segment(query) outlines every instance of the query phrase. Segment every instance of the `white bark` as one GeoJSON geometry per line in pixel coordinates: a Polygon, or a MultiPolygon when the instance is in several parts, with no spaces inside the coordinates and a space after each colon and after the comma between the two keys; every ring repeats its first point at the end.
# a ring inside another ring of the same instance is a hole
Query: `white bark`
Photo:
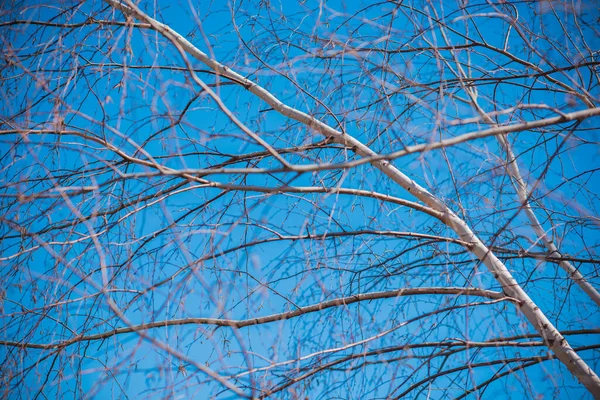
{"type": "MultiPolygon", "coordinates": [[[[549,348],[568,369],[596,398],[600,398],[600,379],[596,374],[572,348],[567,341],[516,281],[506,267],[484,244],[471,230],[468,225],[441,201],[384,159],[370,163],[403,188],[430,207],[444,215],[441,220],[458,234],[462,241],[473,243],[469,249],[484,263],[507,295],[520,301],[520,310],[542,337],[549,348]]],[[[209,57],[168,26],[157,21],[140,10],[130,0],[124,0],[126,4],[113,0],[103,0],[110,5],[128,15],[139,19],[147,23],[193,57],[202,62],[219,74],[241,85],[271,106],[275,110],[281,114],[300,122],[338,143],[351,147],[359,155],[365,157],[375,157],[379,155],[355,138],[339,131],[303,112],[286,105],[265,89],[209,57]]]]}
{"type": "MultiPolygon", "coordinates": [[[[503,134],[496,137],[507,154],[507,168],[515,184],[517,194],[525,213],[531,224],[532,228],[537,236],[548,250],[548,255],[554,257],[562,257],[562,255],[551,237],[544,230],[530,204],[529,199],[529,191],[526,183],[523,179],[518,166],[516,159],[509,142],[503,134]]],[[[559,265],[578,286],[600,307],[600,294],[569,261],[560,261],[559,265]]]]}
{"type": "MultiPolygon", "coordinates": [[[[518,198],[525,213],[536,235],[542,242],[548,251],[548,256],[559,257],[563,257],[554,242],[549,235],[547,235],[531,206],[529,199],[529,190],[527,184],[522,177],[517,161],[506,135],[497,133],[496,137],[499,143],[506,153],[507,157],[507,170],[515,186],[518,198]]],[[[600,294],[585,278],[569,261],[560,261],[559,265],[568,275],[596,304],[600,306],[600,294]]],[[[488,124],[492,125],[491,130],[501,129],[485,111],[481,107],[477,101],[477,97],[469,87],[464,88],[468,94],[474,106],[482,119],[488,124]]],[[[594,114],[600,109],[597,108],[591,108],[580,112],[594,114]]],[[[458,63],[460,72],[465,73],[458,63]]]]}

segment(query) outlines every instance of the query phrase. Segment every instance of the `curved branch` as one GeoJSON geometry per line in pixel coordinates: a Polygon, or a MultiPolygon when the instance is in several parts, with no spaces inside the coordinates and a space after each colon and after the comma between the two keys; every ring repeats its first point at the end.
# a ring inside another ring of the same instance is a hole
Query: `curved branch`
{"type": "Polygon", "coordinates": [[[241,328],[251,326],[265,324],[277,321],[287,320],[307,314],[321,311],[333,307],[344,306],[363,301],[420,295],[461,295],[482,297],[497,300],[516,301],[499,292],[474,288],[450,287],[434,287],[432,288],[410,288],[391,291],[366,293],[330,300],[307,306],[291,311],[256,318],[241,320],[210,318],[191,318],[167,320],[130,326],[92,335],[81,335],[61,343],[47,344],[22,343],[11,341],[0,341],[0,345],[4,346],[37,349],[48,349],[63,348],[81,342],[99,340],[103,340],[116,335],[130,333],[164,327],[186,325],[211,325],[225,327],[241,328]]]}
{"type": "MultiPolygon", "coordinates": [[[[519,300],[521,312],[542,336],[551,350],[576,378],[595,396],[600,398],[600,378],[573,349],[559,331],[519,284],[508,269],[475,234],[464,220],[455,213],[442,201],[410,178],[386,160],[370,162],[374,166],[399,185],[430,207],[448,217],[444,221],[464,241],[473,243],[472,251],[486,266],[496,281],[500,284],[507,295],[519,300]]],[[[227,78],[234,80],[268,104],[275,110],[283,115],[302,123],[336,142],[349,147],[361,157],[379,157],[377,153],[354,137],[339,131],[306,113],[286,105],[266,89],[226,67],[208,56],[171,28],[144,13],[131,0],[124,0],[126,5],[116,0],[103,0],[108,4],[126,14],[147,22],[160,33],[197,59],[227,78]]],[[[600,109],[590,109],[594,112],[600,113],[600,109]]],[[[563,117],[556,117],[556,121],[562,121],[563,117]]],[[[493,135],[500,133],[495,131],[493,135]]]]}

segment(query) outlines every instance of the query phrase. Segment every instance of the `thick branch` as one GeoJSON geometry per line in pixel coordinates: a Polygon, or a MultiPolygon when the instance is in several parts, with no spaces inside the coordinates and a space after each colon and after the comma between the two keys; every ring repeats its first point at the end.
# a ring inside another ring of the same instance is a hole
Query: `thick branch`
{"type": "MultiPolygon", "coordinates": [[[[507,268],[474,233],[467,224],[444,203],[395,167],[388,160],[372,161],[372,164],[400,186],[432,208],[446,215],[445,223],[456,232],[463,241],[473,243],[472,251],[487,267],[507,295],[518,300],[520,304],[520,309],[528,320],[542,336],[549,347],[569,370],[595,397],[600,398],[600,378],[573,349],[557,329],[517,282],[507,268]]],[[[143,12],[130,1],[126,0],[127,6],[116,0],[104,0],[109,4],[127,14],[150,24],[155,29],[194,57],[219,73],[238,83],[270,105],[273,109],[286,116],[304,124],[339,143],[351,148],[362,157],[376,157],[379,155],[354,137],[339,131],[303,112],[286,105],[264,88],[249,80],[209,57],[168,26],[157,21],[143,12]]]]}

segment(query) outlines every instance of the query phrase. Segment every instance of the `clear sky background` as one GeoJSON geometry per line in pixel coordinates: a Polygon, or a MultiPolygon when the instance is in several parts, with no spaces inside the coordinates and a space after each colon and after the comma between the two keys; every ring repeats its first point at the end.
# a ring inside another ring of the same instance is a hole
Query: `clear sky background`
{"type": "MultiPolygon", "coordinates": [[[[193,317],[244,319],[286,311],[338,297],[410,287],[465,286],[502,290],[482,265],[458,243],[353,231],[398,231],[457,238],[449,228],[423,212],[366,197],[317,193],[278,193],[277,188],[296,186],[363,189],[414,201],[412,196],[369,165],[310,173],[213,174],[202,177],[215,183],[274,188],[271,193],[218,189],[124,159],[116,151],[175,170],[226,168],[278,168],[282,165],[269,155],[235,156],[265,151],[236,125],[193,80],[179,51],[158,33],[142,27],[89,25],[64,27],[7,23],[18,19],[76,25],[88,19],[126,21],[103,2],[94,1],[78,4],[33,2],[9,5],[0,20],[5,59],[19,60],[2,68],[1,129],[67,129],[80,134],[0,135],[2,179],[2,340],[35,343],[53,343],[125,327],[99,292],[108,278],[111,297],[133,324],[193,317]],[[328,238],[292,240],[288,237],[308,234],[328,238]]],[[[589,3],[519,2],[511,6],[475,4],[461,10],[456,2],[272,1],[205,1],[195,2],[140,2],[140,9],[177,31],[202,51],[273,93],[284,102],[358,138],[380,154],[487,128],[468,104],[450,51],[418,50],[435,46],[474,44],[466,36],[485,44],[454,52],[476,88],[480,105],[487,113],[530,104],[497,117],[498,125],[544,118],[587,108],[563,87],[579,84],[598,100],[598,9],[589,3]],[[545,75],[507,57],[509,53],[545,71],[565,69],[545,75]],[[499,14],[525,22],[523,36],[499,14]],[[540,52],[534,55],[525,44],[526,39],[540,52]]],[[[241,386],[272,388],[319,365],[390,346],[450,340],[480,341],[534,332],[510,303],[481,304],[435,313],[449,307],[487,300],[475,297],[428,295],[377,300],[329,309],[301,317],[237,330],[194,324],[148,329],[147,335],[241,386]],[[344,350],[310,356],[317,351],[363,341],[344,350]],[[245,371],[295,361],[249,375],[245,371]]],[[[0,346],[4,384],[15,398],[236,398],[210,377],[134,332],[73,344],[60,352],[0,346]]],[[[509,135],[525,180],[535,187],[536,212],[565,255],[598,260],[598,146],[600,117],[584,120],[571,135],[572,123],[509,135]]],[[[506,157],[493,136],[448,148],[401,157],[393,163],[461,215],[485,243],[516,251],[543,251],[520,208],[513,186],[503,166],[506,157]]],[[[437,378],[406,393],[407,398],[453,398],[520,363],[502,366],[497,360],[547,355],[546,347],[470,348],[445,357],[432,357],[436,350],[428,347],[358,357],[308,378],[275,395],[288,398],[382,398],[398,396],[425,377],[470,364],[491,363],[437,378]]],[[[298,164],[345,162],[358,157],[337,145],[298,150],[324,139],[312,130],[277,113],[245,89],[207,71],[207,67],[188,55],[188,62],[240,121],[276,149],[296,147],[285,159],[298,164]]],[[[565,277],[558,265],[508,253],[501,259],[560,330],[598,328],[598,307],[565,277]]],[[[558,361],[545,361],[493,382],[475,394],[484,398],[589,398],[588,394],[558,361]]],[[[598,344],[599,334],[566,336],[573,347],[598,344]]],[[[598,287],[597,262],[575,264],[598,287]]],[[[587,349],[579,354],[598,372],[598,349],[587,349]]]]}

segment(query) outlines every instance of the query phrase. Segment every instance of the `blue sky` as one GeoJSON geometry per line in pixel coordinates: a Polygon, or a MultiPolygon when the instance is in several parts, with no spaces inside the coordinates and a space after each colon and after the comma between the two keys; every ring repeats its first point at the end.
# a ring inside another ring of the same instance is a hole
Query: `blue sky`
{"type": "MultiPolygon", "coordinates": [[[[236,127],[194,83],[177,50],[154,31],[127,27],[98,30],[96,26],[77,28],[59,38],[56,28],[33,26],[1,27],[4,40],[20,50],[18,64],[4,83],[2,130],[13,124],[52,129],[61,118],[68,128],[89,136],[2,135],[3,195],[43,193],[57,187],[101,186],[93,193],[17,202],[3,196],[2,254],[3,288],[2,339],[49,343],[124,327],[98,292],[108,276],[112,298],[133,324],[192,317],[243,319],[276,313],[342,296],[409,287],[473,285],[494,290],[500,289],[482,266],[459,245],[369,234],[320,240],[273,240],[278,234],[288,236],[359,230],[394,230],[455,238],[451,229],[420,212],[369,198],[337,194],[279,194],[206,188],[177,176],[157,175],[149,166],[126,162],[106,146],[89,139],[93,134],[129,155],[173,169],[202,169],[229,162],[228,167],[279,168],[279,162],[266,156],[231,161],[232,156],[265,150],[236,127]],[[38,236],[22,238],[14,227],[17,222],[38,236]],[[69,224],[76,212],[90,217],[87,223],[69,224]],[[231,251],[239,245],[267,239],[272,241],[231,251]],[[57,301],[73,301],[50,309],[39,308],[57,301]],[[26,57],[40,46],[46,52],[26,57]],[[90,232],[101,232],[96,243],[90,232]]],[[[274,93],[282,101],[347,131],[383,155],[412,145],[486,128],[478,122],[449,127],[447,120],[476,117],[476,111],[459,99],[466,95],[452,75],[453,62],[446,64],[425,51],[385,55],[382,50],[444,44],[439,29],[431,29],[430,8],[384,2],[201,2],[193,15],[187,2],[162,5],[158,13],[153,2],[142,2],[142,9],[189,39],[198,48],[274,93]],[[377,48],[359,57],[349,53],[328,60],[321,56],[345,48],[377,48]]],[[[239,331],[190,324],[149,330],[148,335],[225,376],[364,340],[391,329],[390,333],[341,351],[286,364],[270,372],[242,376],[236,384],[270,388],[308,367],[389,346],[455,339],[483,340],[533,331],[509,303],[472,306],[419,319],[405,326],[400,323],[446,307],[485,299],[431,295],[364,302],[239,331]]],[[[28,371],[7,379],[15,397],[165,398],[235,398],[205,374],[133,333],[71,345],[57,356],[47,351],[0,347],[7,371],[28,371]]],[[[564,132],[524,132],[509,136],[526,180],[533,185],[542,177],[536,196],[544,227],[551,228],[564,254],[594,259],[599,241],[597,217],[598,118],[590,118],[563,146],[564,132]]],[[[486,243],[540,251],[502,166],[504,155],[493,137],[446,149],[403,157],[393,163],[456,210],[486,243]]],[[[520,356],[546,355],[545,347],[472,349],[424,363],[430,348],[399,351],[357,359],[298,383],[280,394],[290,398],[382,398],[399,395],[412,384],[443,369],[520,356]]],[[[470,8],[477,23],[465,25],[456,4],[444,3],[435,10],[448,24],[447,37],[456,45],[465,43],[464,34],[508,51],[544,70],[578,61],[576,48],[586,52],[581,40],[557,34],[574,14],[557,8],[556,14],[518,3],[513,10],[537,32],[526,32],[544,57],[523,51],[523,39],[504,22],[483,5],[470,8]]],[[[597,328],[597,307],[577,288],[572,288],[557,265],[528,259],[506,259],[507,266],[559,329],[597,328]]],[[[280,115],[245,90],[223,81],[213,89],[240,120],[275,148],[303,146],[323,140],[305,127],[280,115]]],[[[291,185],[363,189],[416,200],[368,164],[345,171],[207,176],[212,182],[279,187],[291,185]]],[[[524,75],[496,82],[477,81],[480,104],[488,113],[518,104],[546,104],[567,113],[586,106],[529,68],[524,75]]],[[[586,398],[587,393],[556,360],[522,370],[487,387],[479,396],[586,398]]],[[[438,379],[409,393],[409,397],[450,398],[506,369],[493,365],[438,379]]],[[[485,50],[457,55],[475,79],[522,75],[524,67],[500,53],[485,50]]],[[[342,162],[356,158],[349,150],[332,147],[288,153],[287,159],[296,163],[342,162]]],[[[58,8],[16,6],[1,19],[53,20],[58,8]]],[[[551,75],[563,83],[581,82],[598,99],[598,86],[590,67],[551,75]]],[[[579,11],[584,40],[592,51],[600,44],[594,33],[593,9],[579,11]]],[[[103,11],[104,3],[82,3],[72,22],[84,21],[86,12],[122,21],[122,14],[103,11]]],[[[499,124],[555,115],[554,109],[522,110],[498,118],[499,124]]],[[[598,335],[569,336],[573,347],[598,343],[598,335]]],[[[199,61],[189,59],[207,84],[216,80],[199,61]]],[[[596,264],[581,263],[582,270],[597,284],[596,264]]],[[[580,352],[597,369],[597,349],[580,352]]]]}

